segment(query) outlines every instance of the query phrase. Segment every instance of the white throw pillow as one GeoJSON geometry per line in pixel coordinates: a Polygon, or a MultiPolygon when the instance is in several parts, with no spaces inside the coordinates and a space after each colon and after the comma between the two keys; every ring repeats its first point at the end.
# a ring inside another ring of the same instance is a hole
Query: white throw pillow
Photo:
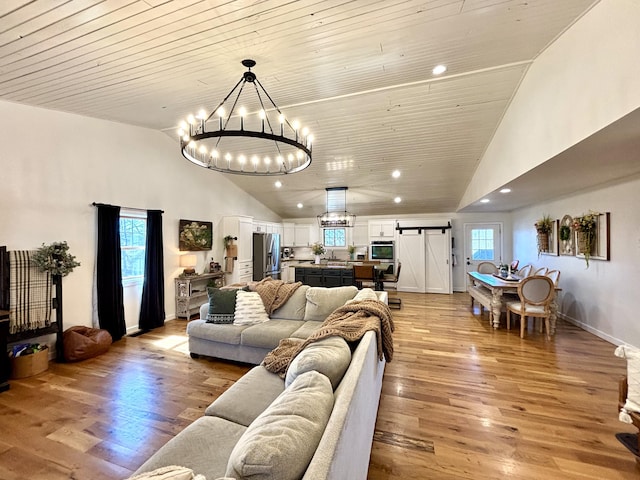
{"type": "Polygon", "coordinates": [[[149,472],[145,472],[130,478],[127,480],[205,480],[205,477],[201,475],[194,475],[194,472],[190,468],[172,465],[170,466],[165,466],[149,472]]]}
{"type": "Polygon", "coordinates": [[[317,448],[333,409],[334,399],[333,389],[327,377],[315,371],[311,371],[301,375],[263,412],[252,422],[235,445],[229,459],[225,476],[238,479],[263,480],[299,480],[303,475],[317,448]]]}
{"type": "Polygon", "coordinates": [[[261,323],[270,320],[266,311],[260,295],[256,292],[249,292],[238,290],[236,298],[236,302],[233,325],[252,325],[261,323]]]}

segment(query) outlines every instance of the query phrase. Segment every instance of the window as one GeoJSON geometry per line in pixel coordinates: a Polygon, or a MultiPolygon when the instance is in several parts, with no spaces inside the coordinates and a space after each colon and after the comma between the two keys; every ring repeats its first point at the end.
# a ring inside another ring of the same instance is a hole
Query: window
{"type": "Polygon", "coordinates": [[[137,212],[121,212],[120,219],[121,252],[122,278],[123,281],[142,281],[144,278],[145,258],[146,236],[146,214],[140,214],[137,212]]]}
{"type": "Polygon", "coordinates": [[[494,261],[496,258],[494,248],[494,229],[472,229],[471,247],[473,260],[481,260],[494,261]]]}
{"type": "Polygon", "coordinates": [[[323,231],[324,242],[325,247],[346,247],[346,228],[324,228],[323,231]]]}

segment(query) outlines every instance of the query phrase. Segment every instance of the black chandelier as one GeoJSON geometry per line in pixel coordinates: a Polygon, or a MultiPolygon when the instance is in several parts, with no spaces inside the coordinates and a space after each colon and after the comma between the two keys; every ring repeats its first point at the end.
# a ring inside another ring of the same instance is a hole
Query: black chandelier
{"type": "Polygon", "coordinates": [[[355,225],[356,215],[346,211],[346,192],[349,187],[333,187],[325,189],[327,193],[326,202],[327,211],[322,214],[317,216],[319,226],[325,228],[352,227],[355,225]]]}
{"type": "Polygon", "coordinates": [[[275,103],[251,70],[257,62],[248,59],[241,62],[248,69],[229,93],[211,113],[202,110],[196,115],[189,115],[186,121],[181,122],[179,131],[181,152],[184,157],[195,164],[216,171],[244,175],[264,176],[283,175],[302,171],[311,164],[313,137],[306,128],[301,128],[297,120],[289,121],[275,103]],[[257,109],[253,114],[247,114],[247,107],[238,103],[246,85],[255,94],[255,98],[249,101],[249,105],[257,109]],[[231,98],[230,108],[225,110],[225,103],[231,98]],[[264,98],[271,102],[265,107],[264,98]]]}

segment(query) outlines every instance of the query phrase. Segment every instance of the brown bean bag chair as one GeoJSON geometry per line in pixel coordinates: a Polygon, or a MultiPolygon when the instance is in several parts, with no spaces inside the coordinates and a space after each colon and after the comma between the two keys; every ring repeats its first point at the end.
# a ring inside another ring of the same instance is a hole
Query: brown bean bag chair
{"type": "Polygon", "coordinates": [[[78,361],[94,357],[108,351],[109,347],[112,342],[112,338],[109,332],[102,329],[98,329],[82,326],[73,326],[63,332],[63,347],[65,360],[69,362],[78,361]]]}

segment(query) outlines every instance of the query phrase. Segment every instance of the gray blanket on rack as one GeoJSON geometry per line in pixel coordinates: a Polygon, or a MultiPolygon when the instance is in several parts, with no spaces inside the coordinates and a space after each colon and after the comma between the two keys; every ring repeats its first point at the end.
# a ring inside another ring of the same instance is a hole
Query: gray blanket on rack
{"type": "Polygon", "coordinates": [[[41,271],[30,260],[33,251],[10,251],[10,322],[9,329],[11,334],[47,327],[51,325],[52,303],[52,282],[50,273],[41,271]]]}

